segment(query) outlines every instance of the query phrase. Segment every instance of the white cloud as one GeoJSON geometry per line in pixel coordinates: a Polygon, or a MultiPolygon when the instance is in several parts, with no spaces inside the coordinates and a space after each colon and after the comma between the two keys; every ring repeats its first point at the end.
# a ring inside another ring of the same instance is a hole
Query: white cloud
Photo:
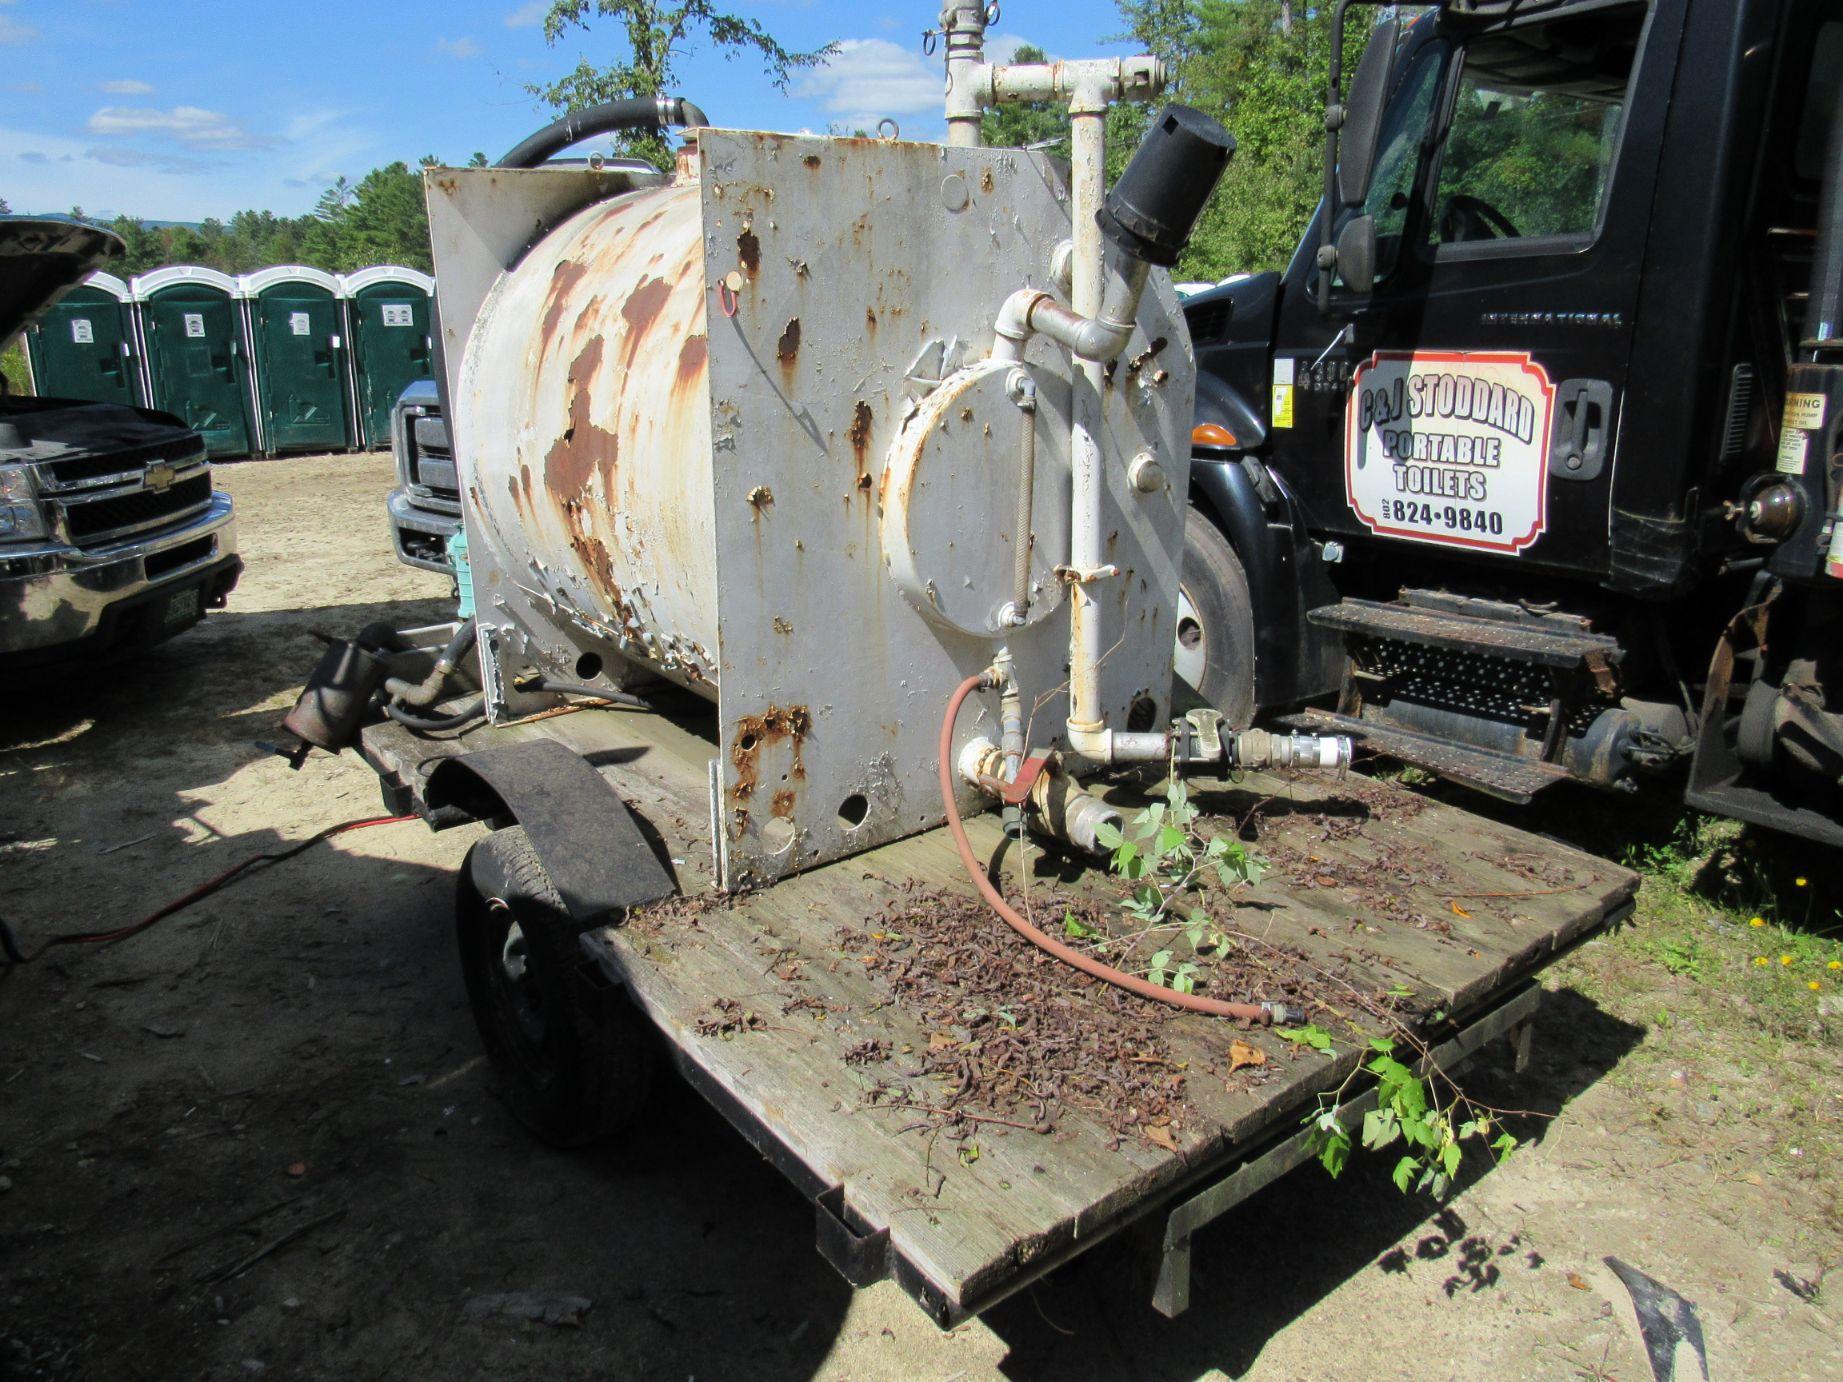
{"type": "Polygon", "coordinates": [[[536,27],[541,24],[550,7],[550,0],[532,0],[506,15],[504,22],[506,28],[536,27]]]}
{"type": "Polygon", "coordinates": [[[249,133],[220,113],[193,106],[182,105],[165,110],[149,107],[106,106],[96,111],[89,119],[87,126],[91,133],[109,136],[128,136],[163,133],[186,144],[223,149],[257,148],[273,141],[249,133]]]}
{"type": "Polygon", "coordinates": [[[36,38],[39,32],[35,27],[7,17],[0,16],[0,45],[18,45],[27,43],[36,38]]]}
{"type": "Polygon", "coordinates": [[[456,39],[437,39],[435,46],[438,52],[460,60],[470,59],[478,54],[480,50],[478,44],[470,38],[464,37],[456,39]]]}
{"type": "Polygon", "coordinates": [[[100,90],[108,94],[128,96],[152,94],[156,89],[152,84],[136,79],[120,79],[100,83],[100,90]]]}
{"type": "Polygon", "coordinates": [[[836,116],[839,126],[870,129],[884,116],[928,113],[937,114],[942,110],[944,74],[914,49],[881,38],[841,40],[838,52],[800,79],[795,95],[819,101],[826,113],[836,116]]]}

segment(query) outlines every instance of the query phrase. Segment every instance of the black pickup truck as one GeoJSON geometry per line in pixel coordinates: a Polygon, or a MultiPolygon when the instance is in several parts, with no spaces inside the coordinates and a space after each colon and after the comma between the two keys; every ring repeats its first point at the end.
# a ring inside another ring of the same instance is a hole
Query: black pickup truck
{"type": "MultiPolygon", "coordinates": [[[[182,631],[225,603],[241,572],[231,498],[215,489],[203,439],[177,417],[156,410],[75,399],[0,395],[0,677],[10,682],[45,664],[141,649],[182,631]]],[[[63,220],[0,219],[0,347],[10,342],[64,291],[123,250],[121,241],[105,231],[63,220]]]]}

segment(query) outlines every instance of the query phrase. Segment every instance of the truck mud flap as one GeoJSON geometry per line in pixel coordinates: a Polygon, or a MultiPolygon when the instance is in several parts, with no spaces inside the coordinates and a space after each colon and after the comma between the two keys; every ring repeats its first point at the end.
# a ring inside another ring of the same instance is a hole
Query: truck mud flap
{"type": "Polygon", "coordinates": [[[634,812],[587,760],[557,741],[545,739],[477,751],[445,760],[431,772],[424,795],[429,808],[455,807],[480,820],[510,817],[522,825],[572,919],[583,926],[617,924],[629,909],[678,892],[676,881],[653,847],[634,812]]]}

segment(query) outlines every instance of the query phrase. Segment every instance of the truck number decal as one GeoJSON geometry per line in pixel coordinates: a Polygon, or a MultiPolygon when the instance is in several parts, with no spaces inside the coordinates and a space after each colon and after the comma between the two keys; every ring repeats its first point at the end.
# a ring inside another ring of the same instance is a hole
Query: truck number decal
{"type": "Polygon", "coordinates": [[[1526,353],[1378,352],[1356,370],[1347,403],[1345,469],[1347,501],[1361,523],[1381,535],[1476,550],[1517,553],[1537,540],[1545,528],[1549,438],[1555,390],[1545,370],[1526,353]]]}

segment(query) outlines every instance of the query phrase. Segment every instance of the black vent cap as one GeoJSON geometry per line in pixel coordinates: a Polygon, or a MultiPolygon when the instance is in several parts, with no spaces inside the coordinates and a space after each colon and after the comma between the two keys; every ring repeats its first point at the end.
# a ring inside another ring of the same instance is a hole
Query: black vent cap
{"type": "Polygon", "coordinates": [[[1234,139],[1215,118],[1186,105],[1170,104],[1158,113],[1136,153],[1096,216],[1105,236],[1121,250],[1149,263],[1167,268],[1175,264],[1236,147],[1234,139]]]}

